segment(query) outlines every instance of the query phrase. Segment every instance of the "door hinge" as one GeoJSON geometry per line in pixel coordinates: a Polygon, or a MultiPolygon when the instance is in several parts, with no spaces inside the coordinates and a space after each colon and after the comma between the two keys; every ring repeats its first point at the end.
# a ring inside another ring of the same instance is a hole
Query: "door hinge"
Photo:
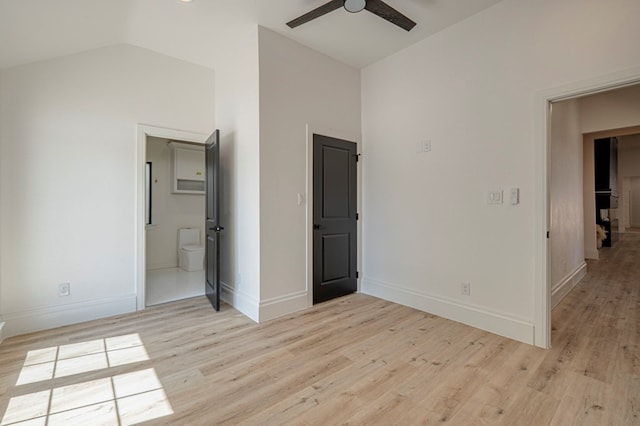
{"type": "Polygon", "coordinates": [[[546,236],[547,239],[551,238],[550,237],[550,233],[551,232],[547,231],[546,236]]]}
{"type": "Polygon", "coordinates": [[[356,213],[356,220],[359,220],[359,213],[356,213]]]}
{"type": "Polygon", "coordinates": [[[359,158],[361,154],[356,154],[354,155],[357,163],[358,161],[359,163],[359,158]]]}
{"type": "Polygon", "coordinates": [[[357,280],[359,277],[359,273],[360,272],[356,271],[356,276],[357,280]]]}

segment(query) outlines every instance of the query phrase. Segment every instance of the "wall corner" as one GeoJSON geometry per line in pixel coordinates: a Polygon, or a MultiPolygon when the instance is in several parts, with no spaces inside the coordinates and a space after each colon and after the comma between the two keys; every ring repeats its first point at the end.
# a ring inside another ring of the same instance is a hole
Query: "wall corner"
{"type": "Polygon", "coordinates": [[[5,322],[0,322],[0,344],[2,343],[4,338],[3,334],[3,330],[5,325],[5,322]]]}

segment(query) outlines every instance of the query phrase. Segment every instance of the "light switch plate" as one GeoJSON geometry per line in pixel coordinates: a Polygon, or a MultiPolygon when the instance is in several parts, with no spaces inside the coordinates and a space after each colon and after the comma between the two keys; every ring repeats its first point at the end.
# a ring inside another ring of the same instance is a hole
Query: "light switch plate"
{"type": "Polygon", "coordinates": [[[488,204],[502,204],[503,202],[503,191],[501,190],[489,190],[488,193],[487,200],[488,204]]]}
{"type": "Polygon", "coordinates": [[[421,153],[430,152],[431,150],[431,140],[423,140],[416,143],[416,153],[421,153]]]}
{"type": "Polygon", "coordinates": [[[511,188],[510,193],[510,202],[512,205],[516,205],[519,204],[519,188],[511,188]]]}

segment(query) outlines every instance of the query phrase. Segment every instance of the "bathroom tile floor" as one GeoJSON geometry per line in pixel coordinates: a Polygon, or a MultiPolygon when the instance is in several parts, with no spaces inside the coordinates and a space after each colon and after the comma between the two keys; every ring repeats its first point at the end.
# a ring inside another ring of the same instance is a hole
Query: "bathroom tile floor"
{"type": "Polygon", "coordinates": [[[178,268],[165,268],[161,269],[146,270],[146,307],[183,299],[204,295],[205,285],[205,270],[188,272],[178,268]]]}

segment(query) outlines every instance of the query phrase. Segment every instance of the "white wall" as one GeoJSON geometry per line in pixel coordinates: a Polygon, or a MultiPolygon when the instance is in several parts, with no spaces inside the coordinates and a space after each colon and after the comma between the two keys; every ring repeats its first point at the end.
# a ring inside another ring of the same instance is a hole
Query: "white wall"
{"type": "Polygon", "coordinates": [[[3,117],[7,116],[7,110],[8,106],[6,102],[1,101],[4,97],[5,85],[3,81],[3,72],[0,70],[0,344],[4,338],[5,331],[4,330],[6,324],[3,320],[2,306],[2,297],[3,293],[1,280],[3,259],[1,242],[4,238],[1,225],[3,221],[3,202],[1,196],[1,191],[3,179],[3,175],[2,171],[3,167],[3,163],[1,159],[5,157],[3,145],[2,141],[7,139],[7,126],[4,125],[3,117]]]}
{"type": "Polygon", "coordinates": [[[225,228],[221,235],[221,279],[224,290],[223,297],[237,309],[256,321],[261,321],[307,307],[308,295],[305,283],[306,205],[297,206],[297,193],[306,193],[306,124],[334,130],[338,133],[360,136],[360,80],[358,71],[263,28],[249,25],[238,25],[224,52],[219,55],[216,68],[216,127],[221,128],[222,194],[222,224],[225,228]]]}
{"type": "Polygon", "coordinates": [[[535,271],[535,207],[533,197],[536,181],[534,154],[540,141],[534,137],[537,95],[552,88],[640,66],[640,51],[635,40],[640,39],[640,29],[635,22],[640,13],[640,1],[616,0],[605,2],[584,2],[580,0],[507,0],[363,70],[362,79],[364,160],[363,269],[362,290],[526,342],[533,342],[535,271]],[[487,205],[487,190],[520,187],[521,204],[487,205]],[[433,141],[431,153],[416,155],[415,144],[424,138],[433,141]],[[460,283],[471,281],[471,296],[460,296],[460,283]]]}
{"type": "Polygon", "coordinates": [[[596,95],[588,96],[580,99],[580,103],[582,122],[582,133],[588,133],[616,129],[640,125],[640,84],[596,95]]]}
{"type": "Polygon", "coordinates": [[[227,52],[219,55],[216,70],[216,127],[221,130],[221,223],[225,229],[221,234],[221,279],[224,291],[223,297],[237,309],[256,321],[259,319],[260,281],[260,146],[259,123],[258,31],[255,25],[237,26],[235,34],[227,39],[227,52]]]}
{"type": "MultiPolygon", "coordinates": [[[[205,196],[197,194],[180,194],[172,193],[171,170],[171,150],[168,139],[152,137],[147,137],[147,161],[152,162],[152,226],[147,227],[146,236],[146,269],[172,268],[178,266],[177,237],[180,228],[200,228],[201,244],[204,246],[205,196]]],[[[200,145],[195,147],[202,151],[204,159],[204,147],[200,145]]]]}
{"type": "Polygon", "coordinates": [[[261,321],[306,307],[310,300],[306,286],[307,273],[306,269],[307,203],[297,205],[297,193],[307,195],[307,154],[306,150],[307,126],[331,132],[330,136],[339,137],[359,142],[361,125],[360,94],[360,71],[350,67],[264,28],[259,27],[260,90],[260,221],[261,321]]]}
{"type": "Polygon", "coordinates": [[[66,57],[3,70],[0,81],[0,197],[2,201],[0,225],[2,257],[0,261],[0,311],[6,322],[9,335],[135,310],[135,223],[136,122],[197,132],[210,132],[213,126],[214,104],[214,82],[211,70],[128,45],[118,45],[66,57]],[[71,282],[71,297],[58,297],[57,283],[71,282]]]}
{"type": "Polygon", "coordinates": [[[579,101],[574,99],[555,103],[552,106],[550,125],[550,188],[549,192],[550,202],[550,266],[551,272],[552,306],[556,305],[573,288],[586,272],[586,265],[584,259],[584,245],[583,180],[583,140],[580,128],[580,116],[579,101]]]}

